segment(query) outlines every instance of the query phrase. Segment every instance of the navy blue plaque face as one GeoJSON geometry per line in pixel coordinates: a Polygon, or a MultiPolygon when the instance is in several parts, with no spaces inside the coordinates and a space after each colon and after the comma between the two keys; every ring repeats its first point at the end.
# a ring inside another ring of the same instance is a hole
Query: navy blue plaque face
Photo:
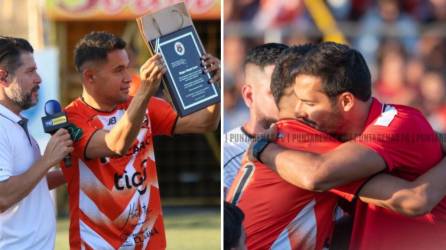
{"type": "Polygon", "coordinates": [[[204,73],[200,57],[204,52],[195,30],[192,26],[188,26],[172,33],[160,37],[159,39],[151,41],[153,48],[158,48],[164,59],[167,67],[167,71],[166,75],[167,81],[167,87],[172,98],[176,109],[180,116],[184,116],[204,108],[220,101],[219,89],[208,81],[212,78],[208,73],[204,73]]]}

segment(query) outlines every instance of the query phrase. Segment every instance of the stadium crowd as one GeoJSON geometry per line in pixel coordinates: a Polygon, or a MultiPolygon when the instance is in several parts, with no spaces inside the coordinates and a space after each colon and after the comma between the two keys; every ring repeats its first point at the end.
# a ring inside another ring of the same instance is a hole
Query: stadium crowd
{"type": "MultiPolygon", "coordinates": [[[[371,0],[335,1],[329,0],[325,2],[336,21],[336,25],[345,36],[350,45],[359,50],[364,56],[371,70],[373,83],[373,95],[385,103],[403,104],[415,107],[422,111],[436,131],[446,132],[446,32],[443,27],[446,23],[446,0],[411,0],[407,1],[391,0],[371,0]]],[[[224,56],[225,60],[224,77],[224,133],[241,124],[248,118],[248,111],[240,94],[240,89],[243,83],[242,64],[247,51],[254,46],[275,40],[290,45],[322,41],[323,35],[318,29],[303,0],[296,1],[246,0],[240,1],[230,0],[225,2],[224,18],[225,22],[225,37],[224,56]]]]}

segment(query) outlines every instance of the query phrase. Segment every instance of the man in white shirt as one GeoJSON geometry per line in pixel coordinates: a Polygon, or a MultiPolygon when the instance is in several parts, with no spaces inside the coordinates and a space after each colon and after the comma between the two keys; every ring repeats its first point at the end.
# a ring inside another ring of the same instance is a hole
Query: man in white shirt
{"type": "Polygon", "coordinates": [[[60,162],[66,155],[72,151],[72,143],[69,133],[64,129],[58,130],[50,139],[42,157],[38,145],[34,139],[29,133],[26,126],[27,122],[26,118],[21,117],[20,112],[29,108],[37,103],[38,91],[41,79],[37,72],[37,68],[33,56],[33,47],[24,39],[0,36],[0,132],[0,183],[0,249],[54,249],[55,231],[55,216],[53,204],[49,192],[49,187],[59,186],[64,181],[60,171],[48,173],[49,169],[60,162]]]}
{"type": "Polygon", "coordinates": [[[242,158],[252,139],[255,135],[264,131],[273,122],[277,121],[278,111],[276,106],[270,89],[271,77],[275,63],[281,52],[289,47],[285,45],[276,43],[268,43],[252,48],[247,54],[244,64],[244,79],[245,83],[242,88],[242,96],[246,105],[249,109],[249,120],[242,126],[233,129],[224,135],[224,196],[231,185],[240,167],[242,158]]]}

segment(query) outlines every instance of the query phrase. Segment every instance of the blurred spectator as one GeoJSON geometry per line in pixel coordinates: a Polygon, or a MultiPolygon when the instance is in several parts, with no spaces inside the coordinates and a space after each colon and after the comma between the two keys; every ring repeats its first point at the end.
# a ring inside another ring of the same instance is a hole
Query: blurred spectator
{"type": "Polygon", "coordinates": [[[375,88],[375,95],[381,101],[385,103],[393,103],[406,105],[410,105],[413,101],[415,97],[415,90],[406,84],[404,71],[406,62],[406,55],[402,46],[398,41],[390,40],[382,44],[378,55],[379,67],[379,72],[378,79],[375,83],[374,90],[375,88]]]}
{"type": "Polygon", "coordinates": [[[421,21],[425,23],[442,22],[446,22],[446,0],[424,0],[425,4],[419,6],[418,11],[418,17],[419,15],[421,21]]]}
{"type": "Polygon", "coordinates": [[[223,127],[224,132],[226,132],[233,128],[239,126],[249,118],[248,110],[241,97],[241,88],[243,61],[246,53],[245,42],[239,37],[232,36],[225,38],[224,55],[224,118],[225,116],[223,127]]]}
{"type": "Polygon", "coordinates": [[[406,75],[406,81],[409,87],[413,88],[417,90],[419,89],[419,86],[421,82],[421,78],[422,78],[425,72],[425,66],[423,62],[418,58],[414,57],[415,58],[410,58],[406,65],[406,71],[405,69],[406,75]]]}
{"type": "MultiPolygon", "coordinates": [[[[366,58],[373,75],[374,85],[374,94],[384,102],[410,105],[422,110],[437,130],[446,132],[446,100],[444,100],[446,85],[446,9],[446,0],[325,0],[327,4],[343,33],[350,41],[366,58]]],[[[240,124],[243,118],[243,112],[248,113],[240,97],[240,70],[246,47],[253,47],[252,40],[259,43],[272,42],[280,42],[290,45],[321,41],[324,34],[314,26],[314,18],[306,9],[305,0],[291,1],[251,0],[235,1],[225,1],[225,8],[232,9],[230,21],[247,28],[245,32],[242,28],[240,33],[231,33],[234,37],[225,38],[225,77],[225,131],[240,124]],[[252,27],[260,29],[253,32],[252,27]]]]}
{"type": "Polygon", "coordinates": [[[438,70],[444,72],[446,65],[446,41],[444,35],[444,28],[440,29],[434,28],[424,32],[419,41],[417,45],[417,50],[421,58],[425,63],[427,68],[438,70]],[[439,36],[442,34],[443,32],[443,36],[439,36]]]}
{"type": "Polygon", "coordinates": [[[356,40],[356,47],[362,52],[368,63],[374,65],[375,63],[375,55],[379,47],[381,40],[386,37],[393,37],[398,36],[402,42],[407,52],[408,51],[414,51],[418,32],[417,26],[412,17],[402,12],[398,0],[377,0],[377,6],[368,11],[360,20],[360,27],[359,29],[361,33],[356,40]]]}
{"type": "Polygon", "coordinates": [[[327,0],[327,4],[330,8],[334,16],[337,20],[345,20],[349,18],[352,8],[352,1],[348,0],[327,0]]]}
{"type": "Polygon", "coordinates": [[[263,30],[267,28],[276,28],[284,26],[289,24],[295,22],[302,12],[304,7],[303,0],[284,1],[268,0],[260,0],[260,8],[258,12],[253,21],[257,29],[263,30]]]}
{"type": "Polygon", "coordinates": [[[445,100],[446,92],[446,88],[444,79],[440,73],[435,71],[430,71],[425,74],[422,79],[422,84],[420,84],[420,91],[423,102],[422,107],[421,106],[423,112],[428,118],[431,124],[436,131],[446,132],[446,105],[445,100]]]}
{"type": "Polygon", "coordinates": [[[250,21],[253,19],[257,12],[259,8],[260,1],[258,0],[225,0],[224,3],[224,12],[225,22],[238,21],[250,21]]]}
{"type": "Polygon", "coordinates": [[[432,13],[431,20],[428,21],[445,22],[446,22],[446,0],[430,0],[431,5],[431,9],[432,13]]]}
{"type": "Polygon", "coordinates": [[[245,57],[246,50],[244,41],[239,37],[234,36],[230,36],[225,38],[224,55],[225,62],[224,69],[225,73],[232,75],[233,79],[235,74],[239,74],[242,70],[243,61],[245,57]]]}

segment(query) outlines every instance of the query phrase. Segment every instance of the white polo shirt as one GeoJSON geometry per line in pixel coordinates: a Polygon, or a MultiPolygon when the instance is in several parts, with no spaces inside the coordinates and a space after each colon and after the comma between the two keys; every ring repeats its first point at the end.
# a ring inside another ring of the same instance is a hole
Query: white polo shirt
{"type": "MultiPolygon", "coordinates": [[[[55,214],[52,200],[49,191],[46,178],[43,178],[27,196],[7,210],[0,214],[0,249],[38,249],[49,250],[54,249],[55,235],[55,214]]],[[[30,134],[29,140],[24,129],[17,123],[22,119],[4,106],[0,104],[0,181],[4,181],[11,177],[19,175],[27,171],[33,164],[37,160],[41,157],[38,144],[30,134]]]]}

